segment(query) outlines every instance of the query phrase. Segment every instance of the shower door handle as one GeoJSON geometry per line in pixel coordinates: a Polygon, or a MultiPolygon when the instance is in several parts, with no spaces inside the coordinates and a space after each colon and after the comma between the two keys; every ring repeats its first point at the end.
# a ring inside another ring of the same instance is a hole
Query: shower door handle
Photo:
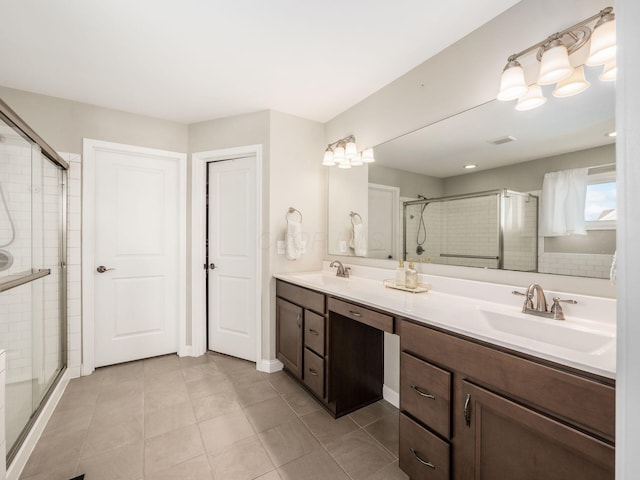
{"type": "Polygon", "coordinates": [[[106,268],[105,266],[101,265],[102,266],[98,266],[96,270],[97,270],[98,273],[105,273],[105,272],[110,270],[114,270],[116,268],[106,268]]]}

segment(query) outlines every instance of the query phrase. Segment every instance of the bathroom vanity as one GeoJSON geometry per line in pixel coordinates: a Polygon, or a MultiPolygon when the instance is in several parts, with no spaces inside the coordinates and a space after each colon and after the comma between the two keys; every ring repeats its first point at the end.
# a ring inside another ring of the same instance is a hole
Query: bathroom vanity
{"type": "MultiPolygon", "coordinates": [[[[341,279],[323,273],[277,275],[277,356],[285,366],[336,418],[382,398],[383,372],[383,331],[400,335],[400,467],[413,479],[491,479],[542,478],[546,479],[614,479],[615,357],[615,326],[571,318],[564,323],[554,320],[530,320],[519,313],[517,307],[497,305],[468,296],[431,292],[421,295],[388,290],[377,280],[355,278],[341,279]]],[[[589,306],[592,314],[609,314],[595,299],[589,306]]],[[[510,295],[508,287],[496,286],[499,295],[510,295]]]]}

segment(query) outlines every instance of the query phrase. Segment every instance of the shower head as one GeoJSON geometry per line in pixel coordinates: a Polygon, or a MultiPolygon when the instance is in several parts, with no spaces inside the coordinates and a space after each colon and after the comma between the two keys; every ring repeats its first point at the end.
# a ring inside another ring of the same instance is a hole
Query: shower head
{"type": "Polygon", "coordinates": [[[418,194],[417,197],[418,199],[427,200],[427,197],[424,196],[420,194],[418,194]]]}

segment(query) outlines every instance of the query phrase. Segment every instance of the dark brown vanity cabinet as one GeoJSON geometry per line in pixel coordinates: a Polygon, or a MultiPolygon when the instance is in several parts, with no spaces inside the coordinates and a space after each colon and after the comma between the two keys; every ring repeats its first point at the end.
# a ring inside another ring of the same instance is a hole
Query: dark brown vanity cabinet
{"type": "Polygon", "coordinates": [[[400,324],[401,347],[400,440],[400,467],[414,480],[425,479],[486,480],[507,479],[584,480],[614,480],[614,425],[615,389],[613,381],[560,367],[554,364],[501,349],[403,319],[400,324]]]}
{"type": "Polygon", "coordinates": [[[276,284],[276,338],[277,357],[291,375],[298,379],[336,418],[381,399],[383,382],[384,331],[394,332],[394,318],[384,313],[325,295],[319,292],[278,280],[276,284]]]}

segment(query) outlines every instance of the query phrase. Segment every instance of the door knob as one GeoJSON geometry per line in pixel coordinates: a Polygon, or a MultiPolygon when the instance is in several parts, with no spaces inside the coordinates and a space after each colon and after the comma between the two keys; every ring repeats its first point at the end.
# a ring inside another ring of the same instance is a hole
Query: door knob
{"type": "Polygon", "coordinates": [[[210,263],[209,266],[210,269],[213,270],[217,267],[216,266],[214,263],[210,263]]]}
{"type": "Polygon", "coordinates": [[[102,265],[98,266],[97,269],[96,269],[98,273],[105,273],[105,272],[110,270],[114,270],[116,268],[106,268],[105,266],[102,265]]]}

